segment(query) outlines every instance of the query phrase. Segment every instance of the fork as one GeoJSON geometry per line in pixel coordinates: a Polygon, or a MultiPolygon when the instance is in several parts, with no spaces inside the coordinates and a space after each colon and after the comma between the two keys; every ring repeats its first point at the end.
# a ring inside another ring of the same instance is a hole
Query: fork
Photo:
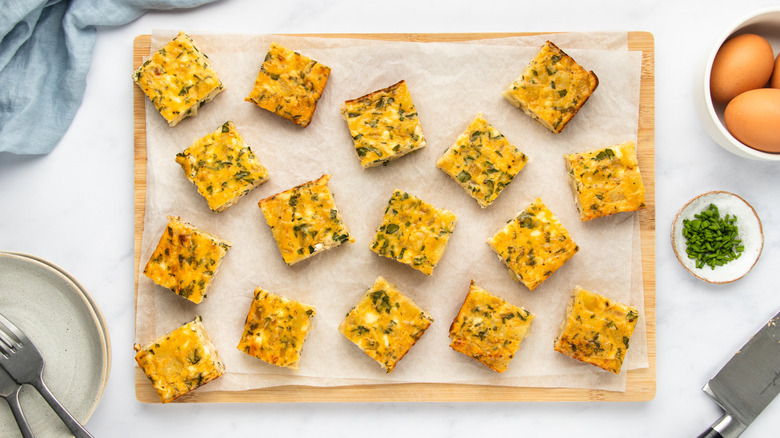
{"type": "Polygon", "coordinates": [[[57,400],[44,383],[42,376],[44,365],[44,360],[40,353],[29,338],[15,325],[0,313],[0,364],[18,384],[30,384],[37,389],[41,395],[70,430],[76,438],[94,438],[70,414],[57,400]]]}
{"type": "Polygon", "coordinates": [[[20,406],[18,397],[21,386],[15,381],[4,371],[0,371],[0,396],[6,399],[12,411],[23,437],[26,438],[33,438],[33,435],[22,411],[20,406]]]}

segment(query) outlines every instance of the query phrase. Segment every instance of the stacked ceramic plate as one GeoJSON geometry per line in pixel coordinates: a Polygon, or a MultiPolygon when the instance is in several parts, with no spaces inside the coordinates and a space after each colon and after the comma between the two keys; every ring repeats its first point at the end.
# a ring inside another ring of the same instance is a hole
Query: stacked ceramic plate
{"type": "MultiPolygon", "coordinates": [[[[111,361],[109,336],[105,322],[95,301],[82,285],[62,269],[44,260],[29,255],[0,252],[0,312],[17,325],[30,337],[45,359],[44,380],[49,388],[74,417],[83,424],[89,418],[100,401],[107,382],[111,361]]],[[[20,395],[20,402],[32,430],[36,436],[57,437],[72,436],[62,422],[30,385],[24,385],[20,395]]],[[[17,426],[9,408],[0,403],[0,437],[19,435],[17,426]]]]}

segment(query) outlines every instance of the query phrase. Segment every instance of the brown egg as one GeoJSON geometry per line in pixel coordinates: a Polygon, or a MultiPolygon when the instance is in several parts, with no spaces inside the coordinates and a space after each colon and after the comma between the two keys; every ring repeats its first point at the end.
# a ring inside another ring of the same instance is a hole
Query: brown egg
{"type": "Polygon", "coordinates": [[[741,142],[748,146],[765,152],[780,153],[780,89],[768,88],[762,88],[748,91],[739,95],[729,102],[724,113],[725,124],[730,133],[741,142]]]}
{"type": "Polygon", "coordinates": [[[778,54],[774,64],[774,70],[770,82],[770,87],[780,89],[780,54],[778,54]]]}
{"type": "Polygon", "coordinates": [[[745,91],[763,87],[770,79],[774,65],[774,56],[770,43],[764,38],[754,34],[742,34],[727,40],[718,51],[713,62],[710,78],[710,89],[713,102],[726,103],[745,91]]]}

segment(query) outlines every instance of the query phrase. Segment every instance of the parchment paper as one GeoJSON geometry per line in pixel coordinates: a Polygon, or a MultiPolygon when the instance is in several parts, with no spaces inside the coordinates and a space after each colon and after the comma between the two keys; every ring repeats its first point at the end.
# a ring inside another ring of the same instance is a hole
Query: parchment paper
{"type": "MultiPolygon", "coordinates": [[[[643,310],[638,215],[629,212],[584,223],[580,222],[561,155],[636,140],[642,53],[627,51],[626,33],[559,34],[453,43],[416,43],[345,39],[303,38],[268,35],[189,34],[209,57],[227,88],[194,116],[170,129],[147,99],[147,200],[140,266],[144,268],[171,214],[234,243],[203,302],[195,306],[140,274],[137,300],[136,341],[144,345],[200,314],[226,366],[227,374],[197,391],[234,390],[292,384],[326,386],[384,382],[451,382],[513,386],[574,387],[624,391],[626,370],[648,366],[645,326],[641,316],[622,372],[617,376],[553,351],[552,346],[575,284],[643,310]],[[257,201],[317,177],[331,173],[330,187],[340,211],[356,242],[323,253],[291,267],[284,264],[257,201]],[[549,38],[600,78],[599,88],[562,133],[555,136],[502,98],[501,93],[549,38]],[[345,315],[380,274],[394,283],[436,320],[390,375],[336,330],[345,315]],[[342,102],[390,85],[405,78],[419,114],[427,147],[384,166],[362,170],[340,111],[342,102]],[[222,213],[212,213],[174,159],[176,153],[231,119],[269,171],[271,179],[222,213]],[[570,232],[581,251],[533,292],[516,282],[484,241],[539,196],[570,232]],[[448,329],[464,299],[471,279],[492,293],[537,315],[530,331],[506,372],[500,375],[449,347],[448,329]],[[368,249],[392,191],[397,187],[456,214],[458,221],[443,258],[430,277],[392,260],[377,256],[368,249]],[[435,161],[455,140],[478,111],[530,159],[526,167],[485,211],[448,176],[435,167],[435,161]],[[332,72],[311,124],[303,129],[245,101],[272,40],[332,67],[332,72]],[[277,368],[236,349],[254,291],[258,287],[315,306],[316,314],[298,372],[277,368]]],[[[157,50],[175,36],[176,30],[153,33],[152,50],[157,50]]]]}

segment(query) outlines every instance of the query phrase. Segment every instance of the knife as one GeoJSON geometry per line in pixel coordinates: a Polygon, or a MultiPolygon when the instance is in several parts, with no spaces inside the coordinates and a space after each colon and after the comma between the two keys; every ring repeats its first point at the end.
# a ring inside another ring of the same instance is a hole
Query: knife
{"type": "Polygon", "coordinates": [[[715,400],[725,411],[724,415],[698,438],[737,438],[769,404],[780,391],[780,311],[751,338],[702,389],[715,400]]]}

